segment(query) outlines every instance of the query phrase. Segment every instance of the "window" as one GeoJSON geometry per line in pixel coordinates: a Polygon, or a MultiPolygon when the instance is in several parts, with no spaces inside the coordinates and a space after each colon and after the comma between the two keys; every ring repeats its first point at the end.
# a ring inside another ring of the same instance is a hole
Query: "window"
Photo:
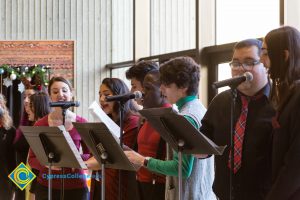
{"type": "MultiPolygon", "coordinates": [[[[250,38],[259,38],[263,37],[271,30],[279,27],[280,23],[280,4],[279,0],[248,0],[250,1],[242,0],[216,0],[216,41],[218,45],[250,38]]],[[[231,77],[231,72],[228,64],[218,64],[218,80],[223,80],[231,77]]],[[[218,93],[229,88],[225,87],[218,89],[218,93]]]]}
{"type": "Polygon", "coordinates": [[[216,0],[216,39],[217,44],[221,44],[238,41],[249,38],[259,38],[264,36],[268,32],[272,29],[279,27],[280,14],[279,9],[280,4],[279,0],[216,0]]]}
{"type": "Polygon", "coordinates": [[[289,0],[284,2],[287,4],[285,5],[286,9],[285,16],[285,24],[288,25],[292,26],[300,30],[300,1],[298,0],[289,0]]]}
{"type": "MultiPolygon", "coordinates": [[[[229,67],[229,63],[221,63],[223,64],[219,64],[218,67],[218,80],[222,80],[227,79],[231,77],[231,68],[229,67]]],[[[227,87],[223,87],[218,89],[218,93],[219,93],[228,89],[229,89],[228,85],[227,87]]]]}

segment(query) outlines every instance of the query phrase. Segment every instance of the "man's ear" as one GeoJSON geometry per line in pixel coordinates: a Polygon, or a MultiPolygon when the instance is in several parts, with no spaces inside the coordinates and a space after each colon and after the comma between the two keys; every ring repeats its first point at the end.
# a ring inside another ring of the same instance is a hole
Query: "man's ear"
{"type": "Polygon", "coordinates": [[[286,62],[289,58],[289,51],[288,50],[284,50],[284,59],[286,62]]]}

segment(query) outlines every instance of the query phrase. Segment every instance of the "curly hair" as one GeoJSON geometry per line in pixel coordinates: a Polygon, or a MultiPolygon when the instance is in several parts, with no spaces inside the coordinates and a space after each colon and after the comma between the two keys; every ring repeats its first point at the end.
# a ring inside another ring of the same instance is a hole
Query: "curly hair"
{"type": "Polygon", "coordinates": [[[197,95],[198,93],[199,84],[200,78],[200,68],[198,64],[190,57],[176,57],[166,62],[161,64],[159,71],[160,71],[160,78],[161,84],[168,85],[175,83],[178,88],[187,88],[187,95],[197,95]]]}
{"type": "Polygon", "coordinates": [[[0,94],[0,117],[1,125],[7,130],[9,130],[12,126],[12,119],[9,114],[9,112],[6,106],[6,100],[4,96],[5,95],[0,94]]]}

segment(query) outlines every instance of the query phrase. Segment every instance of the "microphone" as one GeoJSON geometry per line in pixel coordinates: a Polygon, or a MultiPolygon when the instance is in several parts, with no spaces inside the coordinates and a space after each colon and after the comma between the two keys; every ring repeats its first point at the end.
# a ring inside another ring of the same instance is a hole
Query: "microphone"
{"type": "Polygon", "coordinates": [[[241,76],[239,76],[224,80],[218,82],[214,82],[212,85],[213,88],[215,89],[226,86],[232,87],[236,87],[242,83],[243,82],[247,81],[251,81],[253,80],[253,76],[252,73],[248,72],[246,72],[241,76]]]}
{"type": "Polygon", "coordinates": [[[58,102],[51,102],[49,103],[50,107],[60,107],[64,109],[66,109],[70,107],[79,107],[80,103],[77,101],[60,101],[58,102]]]}
{"type": "Polygon", "coordinates": [[[130,99],[138,99],[142,98],[142,93],[140,91],[136,91],[132,93],[123,94],[123,95],[107,96],[106,99],[107,102],[116,101],[125,102],[129,100],[130,99]]]}

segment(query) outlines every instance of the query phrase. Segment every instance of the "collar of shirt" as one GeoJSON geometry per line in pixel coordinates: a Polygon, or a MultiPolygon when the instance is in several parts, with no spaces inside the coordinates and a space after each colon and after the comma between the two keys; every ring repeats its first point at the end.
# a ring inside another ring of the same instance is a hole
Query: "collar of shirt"
{"type": "MultiPolygon", "coordinates": [[[[269,81],[263,88],[254,95],[253,96],[253,97],[258,95],[261,94],[262,94],[268,99],[270,95],[271,86],[269,81]]],[[[244,94],[239,91],[238,91],[241,95],[246,96],[248,96],[244,94]]]]}
{"type": "Polygon", "coordinates": [[[187,96],[185,97],[184,97],[180,99],[176,102],[176,106],[178,107],[178,111],[179,109],[180,111],[184,104],[187,104],[185,103],[189,102],[197,98],[197,96],[187,96]]]}

